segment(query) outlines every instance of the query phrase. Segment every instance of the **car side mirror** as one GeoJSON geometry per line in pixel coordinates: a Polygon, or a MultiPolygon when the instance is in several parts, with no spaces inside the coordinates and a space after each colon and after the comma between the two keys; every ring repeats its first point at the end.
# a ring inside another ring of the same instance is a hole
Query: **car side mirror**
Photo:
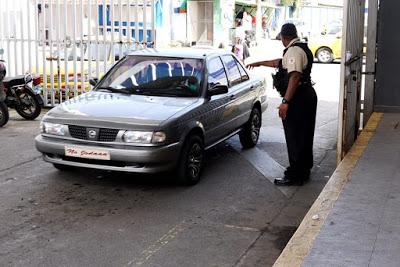
{"type": "Polygon", "coordinates": [[[93,78],[89,79],[89,81],[90,85],[95,86],[98,84],[98,80],[100,79],[97,78],[93,78]]]}
{"type": "Polygon", "coordinates": [[[208,96],[210,96],[210,97],[215,95],[219,95],[228,93],[228,87],[227,85],[223,85],[217,84],[219,85],[215,85],[208,89],[208,96]]]}

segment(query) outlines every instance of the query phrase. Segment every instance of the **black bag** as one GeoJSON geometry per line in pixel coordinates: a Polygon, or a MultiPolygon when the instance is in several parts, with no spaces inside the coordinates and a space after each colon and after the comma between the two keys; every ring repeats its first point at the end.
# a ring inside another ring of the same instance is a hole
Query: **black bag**
{"type": "Polygon", "coordinates": [[[276,74],[272,74],[273,82],[273,87],[280,93],[281,97],[284,97],[286,93],[287,88],[289,83],[289,76],[287,70],[283,69],[282,66],[282,61],[280,61],[279,63],[278,72],[277,70],[276,74]]]}

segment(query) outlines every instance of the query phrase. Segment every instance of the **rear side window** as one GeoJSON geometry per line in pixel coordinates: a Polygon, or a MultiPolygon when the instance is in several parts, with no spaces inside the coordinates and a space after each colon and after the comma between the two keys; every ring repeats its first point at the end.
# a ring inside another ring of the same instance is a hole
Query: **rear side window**
{"type": "Polygon", "coordinates": [[[238,65],[241,76],[241,80],[244,81],[249,80],[249,77],[242,65],[239,63],[236,64],[238,65]]]}
{"type": "Polygon", "coordinates": [[[220,58],[218,57],[219,58],[214,58],[209,61],[208,66],[208,82],[209,86],[213,86],[217,84],[224,85],[228,85],[228,83],[224,67],[220,58]]]}
{"type": "Polygon", "coordinates": [[[241,75],[237,64],[236,61],[233,56],[230,55],[226,55],[222,57],[222,59],[227,69],[228,78],[230,86],[233,86],[241,82],[241,75]]]}

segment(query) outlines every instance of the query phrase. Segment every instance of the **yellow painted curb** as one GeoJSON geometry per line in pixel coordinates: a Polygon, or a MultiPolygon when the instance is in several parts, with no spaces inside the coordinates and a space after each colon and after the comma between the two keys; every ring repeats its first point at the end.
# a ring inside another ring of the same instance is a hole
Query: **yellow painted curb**
{"type": "Polygon", "coordinates": [[[352,147],[343,160],[338,166],[319,196],[310,209],[295,233],[290,240],[273,266],[278,267],[290,267],[301,266],[305,256],[309,253],[313,242],[316,237],[339,196],[348,180],[348,178],[353,170],[375,132],[378,125],[384,113],[373,113],[366,126],[352,147]],[[317,219],[313,216],[318,216],[317,219]]]}

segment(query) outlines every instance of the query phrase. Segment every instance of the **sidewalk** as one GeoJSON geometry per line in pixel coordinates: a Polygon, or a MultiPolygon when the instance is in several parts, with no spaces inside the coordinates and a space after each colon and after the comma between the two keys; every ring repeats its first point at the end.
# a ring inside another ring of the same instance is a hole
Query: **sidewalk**
{"type": "Polygon", "coordinates": [[[400,121],[400,114],[383,114],[381,119],[379,114],[374,114],[367,127],[363,132],[355,145],[337,169],[275,264],[277,266],[400,266],[400,121]]]}

